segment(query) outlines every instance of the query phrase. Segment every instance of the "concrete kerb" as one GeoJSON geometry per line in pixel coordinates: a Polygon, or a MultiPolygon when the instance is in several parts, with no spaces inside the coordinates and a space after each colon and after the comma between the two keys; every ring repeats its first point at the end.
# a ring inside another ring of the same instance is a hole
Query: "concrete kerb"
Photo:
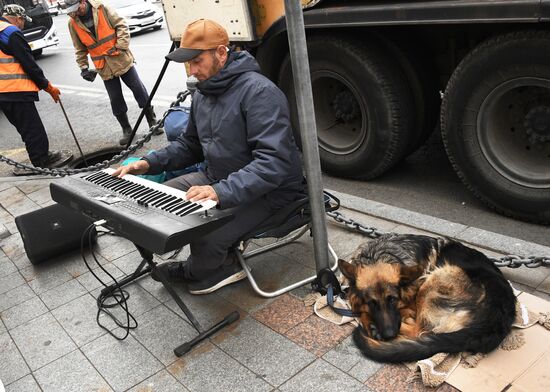
{"type": "Polygon", "coordinates": [[[387,220],[439,235],[451,237],[474,246],[502,254],[511,254],[523,257],[532,255],[541,256],[550,255],[550,247],[484,230],[430,216],[366,199],[335,191],[328,190],[340,199],[342,207],[367,214],[382,219],[387,220]]]}

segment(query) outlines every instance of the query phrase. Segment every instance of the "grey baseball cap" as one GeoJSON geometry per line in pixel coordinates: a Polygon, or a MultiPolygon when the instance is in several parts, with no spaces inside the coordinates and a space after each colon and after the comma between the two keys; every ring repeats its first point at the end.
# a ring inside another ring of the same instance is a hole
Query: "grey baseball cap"
{"type": "Polygon", "coordinates": [[[6,4],[2,10],[2,14],[5,15],[25,18],[27,22],[32,22],[32,18],[31,18],[26,14],[26,10],[21,6],[16,4],[6,4]]]}

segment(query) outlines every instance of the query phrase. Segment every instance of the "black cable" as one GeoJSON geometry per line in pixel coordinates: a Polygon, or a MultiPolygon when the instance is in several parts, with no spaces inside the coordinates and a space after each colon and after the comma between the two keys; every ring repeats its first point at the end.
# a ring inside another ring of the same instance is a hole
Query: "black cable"
{"type": "MultiPolygon", "coordinates": [[[[85,229],[81,239],[81,256],[87,268],[98,281],[105,287],[110,287],[97,276],[88,263],[84,250],[85,239],[88,237],[88,243],[92,257],[102,271],[114,282],[115,290],[112,290],[105,294],[100,293],[96,300],[98,311],[96,317],[97,324],[118,340],[124,340],[128,336],[131,329],[135,329],[138,325],[137,321],[129,311],[127,301],[131,297],[129,293],[121,288],[118,282],[98,261],[93,248],[93,229],[96,224],[92,224],[85,229]],[[99,318],[102,312],[108,315],[114,322],[118,326],[126,331],[123,337],[117,336],[100,322],[99,318]],[[109,309],[117,306],[120,306],[124,311],[126,315],[126,322],[124,325],[109,309]],[[110,299],[116,300],[110,303],[106,302],[110,299]],[[133,323],[129,322],[131,318],[133,323]]],[[[112,233],[109,231],[102,231],[103,235],[112,233]]]]}

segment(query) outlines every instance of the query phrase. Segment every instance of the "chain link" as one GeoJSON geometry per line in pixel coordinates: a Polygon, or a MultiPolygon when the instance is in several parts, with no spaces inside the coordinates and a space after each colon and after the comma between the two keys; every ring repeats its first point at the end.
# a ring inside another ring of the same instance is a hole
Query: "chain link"
{"type": "MultiPolygon", "coordinates": [[[[24,169],[32,173],[63,177],[69,175],[101,170],[109,167],[114,164],[119,162],[138,150],[146,143],[150,141],[152,136],[159,128],[163,127],[166,118],[171,110],[167,110],[160,121],[150,128],[149,132],[141,138],[137,140],[135,144],[115,155],[110,159],[85,168],[69,169],[64,169],[52,168],[54,169],[36,167],[32,165],[21,163],[1,155],[0,156],[0,162],[4,162],[17,168],[24,169]]],[[[189,94],[188,90],[179,93],[176,100],[170,104],[170,108],[177,106],[185,100],[189,94]]]]}
{"type": "MultiPolygon", "coordinates": [[[[488,257],[497,267],[518,268],[523,265],[529,268],[536,268],[542,266],[550,267],[550,257],[538,256],[530,256],[522,258],[522,257],[515,255],[508,255],[498,258],[488,257]]],[[[374,227],[367,227],[357,222],[350,218],[346,218],[344,215],[337,211],[327,212],[326,214],[331,217],[337,222],[343,224],[349,229],[365,235],[371,238],[375,239],[387,233],[381,231],[374,227]]]]}
{"type": "MultiPolygon", "coordinates": [[[[22,168],[34,173],[55,176],[64,176],[86,172],[97,171],[109,167],[127,157],[142,147],[146,142],[150,141],[153,134],[159,128],[163,126],[166,118],[170,112],[168,109],[163,115],[162,119],[150,128],[149,132],[128,149],[126,149],[117,154],[110,159],[85,168],[73,169],[57,169],[39,168],[18,162],[4,156],[0,154],[0,162],[4,162],[17,168],[22,168]]],[[[509,255],[498,258],[489,258],[498,267],[518,268],[523,265],[529,268],[536,268],[540,266],[550,266],[550,257],[538,256],[529,256],[524,258],[514,255],[509,255]]],[[[386,233],[374,227],[368,227],[345,216],[337,211],[325,213],[337,222],[343,224],[349,229],[360,233],[374,239],[378,238],[386,233]]],[[[176,100],[170,104],[170,108],[177,106],[185,100],[189,94],[189,91],[179,92],[176,100]]]]}

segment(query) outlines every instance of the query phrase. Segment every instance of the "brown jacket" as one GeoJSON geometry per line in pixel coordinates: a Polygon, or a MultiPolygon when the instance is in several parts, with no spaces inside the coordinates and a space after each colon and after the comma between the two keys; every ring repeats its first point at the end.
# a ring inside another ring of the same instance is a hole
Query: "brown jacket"
{"type": "MultiPolygon", "coordinates": [[[[106,63],[104,68],[97,71],[103,80],[108,80],[124,74],[133,66],[134,58],[129,48],[130,39],[130,35],[128,27],[124,18],[120,17],[113,8],[99,0],[88,0],[92,8],[94,22],[94,26],[97,26],[98,18],[98,7],[103,6],[106,12],[108,21],[112,28],[116,29],[117,41],[115,45],[120,54],[117,56],[110,56],[106,57],[106,63]]],[[[72,40],[75,49],[76,61],[80,69],[85,69],[89,67],[88,51],[86,47],[81,41],[69,20],[68,25],[72,40]]],[[[79,17],[75,15],[74,20],[84,30],[89,31],[81,21],[79,17]]]]}

